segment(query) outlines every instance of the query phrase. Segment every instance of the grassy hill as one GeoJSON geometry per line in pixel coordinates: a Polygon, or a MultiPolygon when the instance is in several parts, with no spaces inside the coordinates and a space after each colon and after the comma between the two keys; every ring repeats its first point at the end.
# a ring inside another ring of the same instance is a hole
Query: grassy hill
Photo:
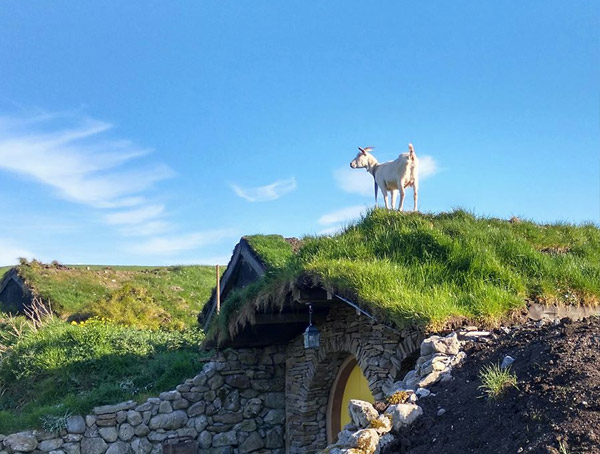
{"type": "Polygon", "coordinates": [[[230,296],[224,303],[220,317],[215,320],[210,332],[213,337],[235,331],[239,325],[247,322],[249,312],[276,303],[277,297],[291,288],[300,276],[355,301],[381,319],[390,321],[398,326],[419,325],[431,329],[439,328],[451,321],[467,319],[482,323],[495,323],[515,309],[523,308],[528,301],[562,304],[597,305],[600,300],[600,230],[596,225],[542,224],[518,220],[510,221],[475,216],[462,210],[435,215],[377,210],[372,210],[363,219],[331,237],[306,237],[296,254],[291,253],[260,282],[230,296]]]}
{"type": "Polygon", "coordinates": [[[144,267],[64,266],[56,263],[48,265],[33,261],[18,265],[18,271],[35,294],[51,304],[55,316],[45,317],[36,324],[24,318],[0,313],[0,433],[8,433],[27,428],[53,428],[69,414],[85,414],[95,406],[130,399],[141,400],[169,389],[197,373],[204,358],[199,346],[204,336],[197,326],[196,316],[209,296],[215,281],[214,267],[192,266],[150,268],[144,267]]]}
{"type": "Polygon", "coordinates": [[[209,296],[216,280],[213,266],[138,267],[110,266],[65,266],[58,264],[45,265],[37,261],[25,262],[18,266],[19,274],[31,289],[45,301],[50,303],[54,312],[61,318],[67,320],[82,320],[93,316],[107,318],[119,323],[141,327],[154,328],[162,327],[181,329],[185,327],[195,326],[198,313],[209,296]]]}

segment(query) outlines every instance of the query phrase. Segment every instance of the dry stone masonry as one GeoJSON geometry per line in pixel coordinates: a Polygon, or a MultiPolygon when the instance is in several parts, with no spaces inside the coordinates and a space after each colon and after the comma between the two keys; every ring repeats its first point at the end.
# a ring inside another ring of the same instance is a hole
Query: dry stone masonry
{"type": "Polygon", "coordinates": [[[63,430],[59,434],[39,431],[27,431],[0,438],[0,454],[32,453],[69,454],[158,454],[163,452],[163,441],[177,437],[189,437],[197,444],[198,452],[226,454],[257,452],[284,453],[285,400],[284,396],[285,354],[280,348],[272,348],[231,351],[217,354],[212,361],[205,364],[200,374],[177,387],[141,404],[131,401],[94,408],[91,415],[69,417],[63,430]]]}
{"type": "Polygon", "coordinates": [[[348,306],[332,306],[325,319],[315,321],[322,336],[320,348],[306,351],[301,335],[286,345],[254,349],[227,350],[216,353],[197,376],[140,404],[133,401],[96,407],[90,416],[70,416],[59,433],[28,431],[0,437],[0,454],[32,453],[37,454],[158,454],[163,452],[163,445],[175,439],[186,439],[195,444],[198,452],[213,454],[273,453],[308,454],[319,452],[327,446],[327,409],[333,384],[342,363],[352,355],[367,379],[371,391],[377,402],[375,406],[366,402],[354,401],[350,404],[351,424],[343,428],[335,443],[326,449],[333,454],[374,454],[392,440],[394,431],[412,422],[423,413],[417,401],[431,394],[426,388],[437,381],[451,379],[451,369],[466,357],[460,350],[460,340],[487,334],[471,329],[444,337],[433,336],[424,340],[421,332],[393,330],[348,306]]]}
{"type": "Polygon", "coordinates": [[[384,390],[390,388],[402,374],[405,359],[417,351],[423,336],[421,332],[405,330],[401,331],[394,330],[345,305],[332,306],[325,320],[319,320],[316,324],[321,334],[320,347],[315,350],[304,350],[302,336],[288,343],[286,370],[287,445],[290,454],[313,454],[327,445],[326,411],[332,385],[341,364],[349,355],[353,355],[369,383],[369,387],[376,400],[384,399],[384,390]]]}
{"type": "MultiPolygon", "coordinates": [[[[419,399],[428,397],[432,392],[425,388],[439,381],[450,380],[452,368],[462,362],[467,355],[461,350],[461,342],[456,332],[444,337],[432,336],[424,340],[420,346],[420,355],[413,370],[409,371],[403,379],[385,388],[386,399],[373,405],[367,402],[351,399],[348,409],[352,422],[344,427],[337,437],[337,441],[321,452],[328,454],[378,454],[382,448],[393,440],[393,434],[399,432],[401,428],[408,426],[424,413],[417,403],[419,399]]],[[[464,331],[459,334],[462,339],[488,335],[490,333],[475,331],[464,331]]]]}

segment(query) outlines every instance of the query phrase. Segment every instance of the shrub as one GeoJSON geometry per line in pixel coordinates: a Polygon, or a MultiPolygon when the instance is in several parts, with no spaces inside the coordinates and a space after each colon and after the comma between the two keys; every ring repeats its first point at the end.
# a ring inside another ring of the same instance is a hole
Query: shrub
{"type": "Polygon", "coordinates": [[[498,399],[508,388],[512,387],[517,388],[517,378],[515,373],[510,370],[510,366],[506,368],[502,368],[497,363],[489,366],[485,366],[480,372],[480,377],[482,381],[482,385],[480,385],[478,389],[482,389],[489,399],[498,399]]]}

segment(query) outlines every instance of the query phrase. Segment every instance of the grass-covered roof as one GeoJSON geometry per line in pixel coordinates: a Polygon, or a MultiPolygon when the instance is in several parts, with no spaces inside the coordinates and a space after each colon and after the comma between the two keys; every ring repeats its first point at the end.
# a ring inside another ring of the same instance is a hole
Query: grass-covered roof
{"type": "Polygon", "coordinates": [[[545,303],[595,305],[600,301],[600,230],[595,224],[573,225],[561,223],[544,225],[522,220],[509,221],[475,216],[462,210],[439,214],[401,213],[374,209],[357,222],[332,237],[304,237],[296,253],[290,250],[280,253],[279,247],[269,247],[269,237],[257,236],[247,237],[257,252],[275,264],[263,278],[242,290],[234,292],[224,301],[221,315],[212,323],[211,336],[236,333],[239,326],[251,320],[250,314],[258,308],[281,304],[281,299],[293,289],[297,282],[307,280],[353,300],[375,315],[398,326],[416,325],[434,329],[458,319],[493,322],[526,305],[528,300],[545,303]]]}

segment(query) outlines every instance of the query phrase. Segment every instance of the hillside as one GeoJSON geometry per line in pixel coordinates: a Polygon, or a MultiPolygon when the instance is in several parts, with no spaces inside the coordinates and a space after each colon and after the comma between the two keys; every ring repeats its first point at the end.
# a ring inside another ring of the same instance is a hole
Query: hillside
{"type": "Polygon", "coordinates": [[[62,320],[82,320],[92,317],[108,318],[116,322],[142,327],[155,328],[162,327],[179,329],[196,325],[196,316],[209,296],[215,281],[214,267],[206,266],[139,267],[109,266],[66,266],[55,263],[48,265],[35,261],[23,262],[17,268],[19,274],[33,292],[51,305],[52,309],[62,320]]]}
{"type": "Polygon", "coordinates": [[[460,454],[490,452],[501,453],[571,454],[600,452],[600,414],[598,410],[600,406],[600,372],[597,367],[600,323],[600,318],[595,317],[575,322],[566,319],[541,326],[539,322],[498,330],[483,342],[470,342],[466,346],[467,357],[463,364],[452,370],[453,380],[431,386],[431,396],[418,400],[423,409],[423,416],[398,436],[394,442],[384,449],[384,454],[460,454]],[[510,386],[496,398],[486,397],[482,389],[481,371],[492,364],[500,364],[506,355],[516,359],[509,370],[516,375],[516,386],[510,386]]]}
{"type": "Polygon", "coordinates": [[[247,322],[252,311],[277,304],[278,296],[290,291],[298,280],[309,281],[353,300],[382,320],[388,320],[397,326],[417,325],[433,330],[466,320],[485,325],[494,325],[531,301],[564,305],[597,305],[600,300],[600,231],[596,225],[542,224],[514,219],[510,221],[476,216],[461,210],[441,214],[401,213],[381,209],[371,211],[358,222],[331,237],[305,237],[296,253],[289,253],[283,262],[273,267],[262,280],[228,297],[219,318],[215,320],[210,331],[211,336],[222,336],[247,322]]]}
{"type": "Polygon", "coordinates": [[[215,279],[213,267],[191,266],[151,268],[141,267],[65,266],[55,263],[48,265],[33,261],[19,264],[18,272],[35,294],[51,306],[54,314],[35,321],[0,313],[0,433],[8,433],[27,428],[53,429],[70,414],[85,414],[94,406],[132,399],[140,400],[171,388],[201,369],[203,354],[199,347],[204,335],[197,327],[196,316],[211,292],[215,279]]]}

